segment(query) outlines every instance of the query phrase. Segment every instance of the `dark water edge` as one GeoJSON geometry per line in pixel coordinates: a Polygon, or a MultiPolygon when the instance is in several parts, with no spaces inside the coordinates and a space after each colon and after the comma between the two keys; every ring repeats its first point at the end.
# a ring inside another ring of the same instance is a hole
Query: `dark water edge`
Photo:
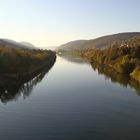
{"type": "Polygon", "coordinates": [[[125,87],[129,86],[134,89],[135,89],[135,90],[138,96],[139,95],[140,97],[140,84],[129,76],[130,75],[125,74],[121,74],[117,72],[111,68],[107,66],[103,66],[99,64],[95,63],[91,63],[91,65],[93,69],[94,70],[98,70],[98,74],[100,75],[104,75],[105,77],[106,78],[112,80],[110,81],[114,83],[118,83],[122,86],[125,87]]]}
{"type": "Polygon", "coordinates": [[[53,66],[55,64],[56,58],[55,56],[51,61],[47,62],[43,65],[38,68],[38,69],[31,73],[22,74],[22,72],[20,75],[14,74],[16,75],[10,74],[1,74],[0,77],[0,98],[1,102],[6,103],[9,101],[16,100],[21,96],[21,94],[25,97],[23,98],[29,97],[33,89],[37,84],[41,82],[44,77],[49,71],[53,66]]]}

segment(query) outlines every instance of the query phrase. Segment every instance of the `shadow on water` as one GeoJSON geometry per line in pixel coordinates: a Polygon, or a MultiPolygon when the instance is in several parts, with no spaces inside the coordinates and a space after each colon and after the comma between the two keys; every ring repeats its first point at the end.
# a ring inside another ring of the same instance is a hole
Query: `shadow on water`
{"type": "Polygon", "coordinates": [[[1,102],[6,103],[9,101],[16,100],[21,96],[25,97],[23,98],[29,97],[33,89],[37,84],[41,82],[44,77],[49,71],[53,66],[55,62],[55,61],[51,64],[50,64],[36,73],[26,76],[21,77],[19,78],[15,78],[17,77],[11,78],[6,76],[0,75],[0,98],[1,102]]]}
{"type": "Polygon", "coordinates": [[[100,65],[96,63],[91,63],[91,65],[94,71],[97,70],[99,75],[104,75],[105,77],[105,79],[110,79],[112,83],[117,83],[122,86],[126,88],[129,87],[134,88],[132,89],[136,89],[135,90],[138,96],[139,95],[140,97],[140,86],[138,84],[131,80],[131,79],[128,75],[122,74],[120,74],[116,72],[112,69],[108,67],[100,65]]]}

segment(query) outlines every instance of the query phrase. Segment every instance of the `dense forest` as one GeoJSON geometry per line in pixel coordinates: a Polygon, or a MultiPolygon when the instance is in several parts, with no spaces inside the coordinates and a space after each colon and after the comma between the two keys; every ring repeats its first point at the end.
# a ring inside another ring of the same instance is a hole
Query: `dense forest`
{"type": "Polygon", "coordinates": [[[78,56],[82,57],[82,58],[86,59],[92,63],[97,63],[101,65],[106,66],[113,69],[117,72],[122,74],[126,74],[128,75],[134,80],[138,82],[140,82],[140,36],[136,36],[124,41],[115,41],[109,46],[104,49],[98,49],[94,48],[84,49],[81,50],[77,49],[69,51],[59,51],[62,53],[78,56]]]}
{"type": "Polygon", "coordinates": [[[17,77],[26,75],[30,75],[34,73],[36,73],[45,67],[48,67],[54,63],[56,58],[55,52],[48,50],[44,50],[30,49],[16,48],[4,47],[0,47],[0,73],[1,75],[5,75],[13,77],[17,77]]]}

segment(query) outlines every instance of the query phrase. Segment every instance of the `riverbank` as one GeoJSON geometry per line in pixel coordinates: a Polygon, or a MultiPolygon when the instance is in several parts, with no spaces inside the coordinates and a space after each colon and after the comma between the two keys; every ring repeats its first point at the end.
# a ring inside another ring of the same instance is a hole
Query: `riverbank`
{"type": "Polygon", "coordinates": [[[26,76],[35,75],[41,71],[42,69],[46,68],[50,68],[54,63],[56,59],[56,53],[52,51],[48,50],[36,50],[22,49],[4,48],[0,48],[0,63],[1,67],[0,72],[1,75],[14,78],[18,78],[26,76]]]}
{"type": "MultiPolygon", "coordinates": [[[[63,54],[71,55],[80,57],[87,60],[91,63],[98,63],[99,65],[106,66],[110,69],[112,69],[118,73],[127,75],[131,77],[131,79],[132,79],[138,83],[140,83],[140,37],[136,37],[134,38],[129,40],[124,43],[120,42],[119,44],[118,42],[111,45],[111,46],[104,49],[86,49],[66,51],[61,51],[60,53],[63,54]]],[[[59,51],[57,52],[59,53],[59,51]]]]}

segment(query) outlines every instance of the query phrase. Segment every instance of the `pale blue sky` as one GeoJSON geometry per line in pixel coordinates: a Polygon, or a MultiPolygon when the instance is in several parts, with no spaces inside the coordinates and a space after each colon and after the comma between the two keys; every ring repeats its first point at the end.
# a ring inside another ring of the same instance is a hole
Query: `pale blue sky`
{"type": "Polygon", "coordinates": [[[73,40],[82,39],[86,39],[95,38],[104,35],[122,32],[140,32],[140,0],[0,0],[0,38],[7,38],[12,39],[18,41],[27,41],[32,43],[37,46],[57,46],[66,42],[73,40]]]}

